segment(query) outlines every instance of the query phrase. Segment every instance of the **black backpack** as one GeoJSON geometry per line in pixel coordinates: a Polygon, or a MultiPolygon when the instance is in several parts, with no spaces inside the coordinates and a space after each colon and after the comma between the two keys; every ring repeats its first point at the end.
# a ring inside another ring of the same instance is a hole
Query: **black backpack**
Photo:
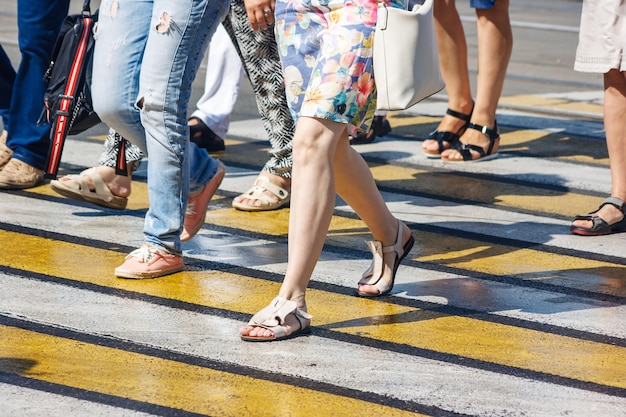
{"type": "Polygon", "coordinates": [[[51,126],[50,136],[51,140],[49,151],[47,167],[44,174],[44,178],[56,178],[66,135],[75,135],[100,123],[100,119],[94,111],[92,106],[91,89],[91,77],[94,45],[93,30],[94,25],[97,20],[97,12],[92,15],[90,9],[90,0],[84,0],[82,14],[70,15],[65,18],[55,44],[49,67],[44,76],[47,87],[44,99],[44,108],[39,122],[49,122],[51,126]]]}

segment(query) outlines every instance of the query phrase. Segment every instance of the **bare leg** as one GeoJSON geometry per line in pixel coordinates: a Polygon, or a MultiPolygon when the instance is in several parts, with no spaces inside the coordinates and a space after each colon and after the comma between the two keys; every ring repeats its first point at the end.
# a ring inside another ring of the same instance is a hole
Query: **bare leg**
{"type": "MultiPolygon", "coordinates": [[[[612,184],[611,195],[626,202],[626,73],[614,69],[604,75],[605,90],[604,95],[604,120],[607,146],[609,155],[612,184]]],[[[623,219],[623,214],[615,206],[608,204],[599,209],[598,215],[609,224],[613,224],[623,219]]],[[[592,221],[577,220],[572,223],[577,227],[589,228],[593,226],[592,221]]]]}
{"type": "MultiPolygon", "coordinates": [[[[476,9],[478,41],[478,71],[476,100],[471,122],[480,125],[493,129],[496,119],[496,111],[504,83],[507,68],[511,55],[513,40],[508,11],[509,5],[509,0],[497,0],[491,9],[476,9]]],[[[488,137],[473,129],[468,129],[461,137],[461,142],[480,146],[487,150],[489,143],[488,137]]],[[[461,154],[455,150],[447,150],[442,153],[443,158],[455,160],[462,160],[461,154]]],[[[478,158],[480,154],[471,150],[473,158],[478,158]]],[[[497,151],[497,142],[493,152],[497,151]]]]}
{"type": "MultiPolygon", "coordinates": [[[[434,4],[435,27],[439,53],[440,65],[448,96],[448,108],[463,114],[469,114],[472,110],[473,102],[471,93],[467,62],[467,49],[465,36],[461,20],[455,5],[455,0],[437,0],[434,4]]],[[[464,126],[464,121],[446,114],[437,128],[438,131],[447,132],[456,132],[464,126]]],[[[424,140],[423,148],[431,152],[437,152],[439,148],[436,140],[424,140]]]]}
{"type": "MultiPolygon", "coordinates": [[[[330,121],[303,117],[298,122],[294,138],[293,192],[289,226],[289,259],[284,281],[279,292],[280,297],[295,301],[299,308],[306,310],[305,292],[323,247],[334,208],[336,191],[341,192],[343,197],[366,223],[376,238],[386,245],[396,242],[398,222],[389,211],[376,186],[372,174],[364,160],[349,144],[345,125],[330,121]]],[[[272,336],[272,331],[257,327],[244,327],[239,330],[242,335],[268,337],[272,336]]]]}

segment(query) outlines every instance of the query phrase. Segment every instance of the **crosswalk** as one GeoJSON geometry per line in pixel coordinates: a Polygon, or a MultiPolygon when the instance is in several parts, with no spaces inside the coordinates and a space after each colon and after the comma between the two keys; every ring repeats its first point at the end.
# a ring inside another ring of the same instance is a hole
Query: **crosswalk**
{"type": "MultiPolygon", "coordinates": [[[[542,117],[520,110],[523,105],[556,108],[555,97],[507,98],[518,107],[503,112],[501,158],[490,162],[455,165],[423,157],[420,139],[435,126],[437,106],[391,115],[392,136],[357,148],[367,160],[392,212],[410,225],[417,243],[399,270],[392,296],[375,299],[355,298],[356,283],[370,261],[364,240],[369,238],[365,226],[339,198],[327,240],[307,295],[313,334],[278,343],[260,344],[240,342],[237,329],[276,294],[286,265],[288,209],[254,214],[231,209],[231,198],[247,189],[265,160],[267,147],[258,119],[232,123],[225,153],[217,155],[227,165],[227,175],[207,214],[207,222],[196,238],[184,245],[187,271],[158,279],[137,281],[116,279],[111,272],[142,240],[143,215],[148,206],[144,166],[134,179],[128,210],[117,212],[63,199],[47,186],[0,194],[0,283],[0,407],[2,416],[158,416],[397,416],[626,416],[626,236],[583,238],[569,234],[571,216],[592,210],[610,191],[608,160],[599,122],[542,117]]],[[[67,143],[61,168],[74,173],[95,163],[105,133],[97,128],[67,143]]],[[[597,115],[598,106],[567,106],[597,115]]]]}

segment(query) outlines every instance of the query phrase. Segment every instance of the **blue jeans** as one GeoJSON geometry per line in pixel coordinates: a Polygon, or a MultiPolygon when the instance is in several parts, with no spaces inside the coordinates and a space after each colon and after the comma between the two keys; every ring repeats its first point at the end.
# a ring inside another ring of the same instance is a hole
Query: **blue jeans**
{"type": "Polygon", "coordinates": [[[144,239],[146,243],[174,254],[182,253],[180,238],[189,192],[200,191],[217,172],[218,162],[189,140],[189,130],[187,124],[187,111],[192,82],[205,52],[210,38],[227,12],[231,0],[102,0],[100,8],[99,21],[95,29],[96,42],[93,67],[93,106],[103,122],[140,148],[148,158],[148,192],[150,204],[144,223],[144,239]]]}
{"type": "Polygon", "coordinates": [[[495,2],[495,0],[470,0],[470,7],[480,9],[487,9],[492,8],[495,2]]]}
{"type": "Polygon", "coordinates": [[[50,124],[35,125],[43,109],[43,99],[47,85],[43,82],[43,75],[49,65],[52,50],[63,20],[68,15],[69,0],[18,0],[17,5],[18,42],[21,54],[21,59],[14,82],[8,118],[8,126],[4,126],[8,133],[7,146],[14,151],[13,157],[41,170],[45,168],[49,147],[50,139],[50,124]]]}
{"type": "Polygon", "coordinates": [[[0,117],[2,121],[4,130],[7,129],[9,121],[11,100],[16,73],[9,58],[0,44],[0,117]]]}

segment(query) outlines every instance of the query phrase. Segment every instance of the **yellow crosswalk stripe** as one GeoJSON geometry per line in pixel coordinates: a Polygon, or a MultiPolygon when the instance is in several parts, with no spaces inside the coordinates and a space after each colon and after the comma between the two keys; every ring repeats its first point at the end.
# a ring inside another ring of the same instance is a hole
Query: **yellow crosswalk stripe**
{"type": "MultiPolygon", "coordinates": [[[[343,333],[460,356],[497,364],[620,388],[626,388],[626,349],[622,347],[541,331],[467,317],[441,314],[409,306],[404,306],[381,300],[362,299],[326,291],[311,289],[307,297],[315,325],[343,333]],[[558,352],[563,361],[553,361],[554,351],[558,352]]],[[[0,255],[0,264],[35,272],[73,280],[237,312],[252,314],[265,305],[278,291],[278,283],[220,271],[189,271],[153,280],[138,281],[115,279],[112,274],[113,268],[121,262],[123,255],[115,252],[4,231],[0,231],[0,239],[19,244],[8,245],[0,255]]]]}
{"type": "Polygon", "coordinates": [[[127,351],[0,325],[0,350],[3,356],[15,362],[30,363],[30,368],[22,370],[21,376],[57,384],[206,415],[241,417],[245,415],[266,416],[288,415],[308,417],[312,415],[351,416],[360,415],[365,408],[374,415],[387,416],[424,416],[362,400],[228,372],[127,351]]]}

